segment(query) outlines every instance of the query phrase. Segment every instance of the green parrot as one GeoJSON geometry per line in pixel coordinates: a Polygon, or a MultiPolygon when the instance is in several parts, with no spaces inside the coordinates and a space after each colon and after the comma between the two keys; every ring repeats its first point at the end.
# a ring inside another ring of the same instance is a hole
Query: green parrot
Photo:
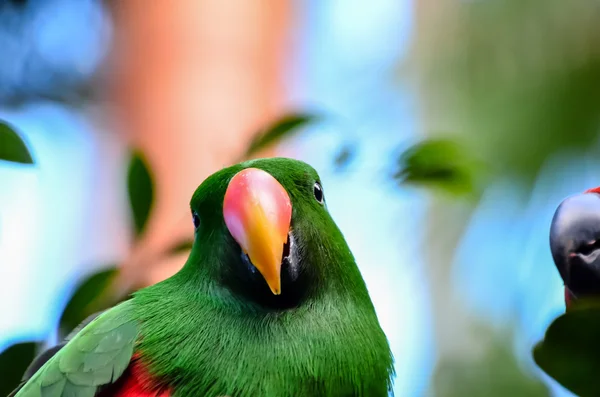
{"type": "Polygon", "coordinates": [[[386,336],[381,328],[365,284],[345,239],[328,212],[320,179],[315,170],[304,162],[283,158],[271,158],[244,162],[219,171],[207,178],[196,190],[191,200],[191,210],[195,232],[194,244],[187,262],[177,274],[159,283],[135,292],[132,298],[102,313],[78,329],[64,344],[41,356],[16,393],[16,397],[101,396],[135,397],[218,396],[243,397],[269,396],[284,397],[317,396],[387,396],[392,391],[393,359],[386,336]]]}

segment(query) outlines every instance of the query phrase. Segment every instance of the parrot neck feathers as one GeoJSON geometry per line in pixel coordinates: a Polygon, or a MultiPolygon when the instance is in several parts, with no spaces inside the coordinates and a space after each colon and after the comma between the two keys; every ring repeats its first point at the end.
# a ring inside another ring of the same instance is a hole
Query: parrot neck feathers
{"type": "Polygon", "coordinates": [[[217,287],[206,285],[198,288],[198,283],[189,280],[183,283],[176,277],[137,292],[134,298],[136,316],[141,325],[141,339],[137,349],[152,375],[163,379],[172,379],[178,395],[221,395],[228,393],[241,396],[276,395],[281,397],[305,395],[353,395],[386,396],[391,384],[393,361],[387,340],[380,327],[370,299],[355,299],[356,294],[335,292],[306,302],[301,307],[279,312],[269,312],[242,305],[236,299],[217,287]],[[212,288],[209,294],[205,288],[212,288]]]}

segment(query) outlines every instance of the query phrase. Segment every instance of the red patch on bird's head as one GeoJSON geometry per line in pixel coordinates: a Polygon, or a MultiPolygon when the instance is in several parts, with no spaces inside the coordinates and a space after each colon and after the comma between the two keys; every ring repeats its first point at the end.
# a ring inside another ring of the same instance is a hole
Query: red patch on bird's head
{"type": "Polygon", "coordinates": [[[585,193],[595,193],[600,194],[600,186],[598,187],[592,188],[585,191],[585,193]]]}

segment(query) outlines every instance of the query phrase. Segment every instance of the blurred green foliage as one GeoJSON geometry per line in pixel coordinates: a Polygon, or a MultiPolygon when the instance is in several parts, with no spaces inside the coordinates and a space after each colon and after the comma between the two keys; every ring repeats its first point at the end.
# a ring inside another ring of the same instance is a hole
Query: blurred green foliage
{"type": "Polygon", "coordinates": [[[0,396],[8,396],[20,382],[27,368],[34,358],[36,353],[41,346],[41,343],[32,342],[16,343],[0,353],[0,396]]]}
{"type": "Polygon", "coordinates": [[[81,282],[63,311],[59,324],[61,335],[67,335],[74,329],[86,318],[90,315],[105,308],[107,297],[100,299],[102,294],[108,289],[118,274],[117,267],[113,265],[106,268],[106,269],[92,275],[88,278],[81,282]]]}
{"type": "MultiPolygon", "coordinates": [[[[102,270],[80,281],[62,313],[59,324],[59,337],[64,337],[90,315],[107,308],[126,298],[133,291],[114,291],[113,284],[119,273],[119,268],[114,264],[99,266],[102,270]]],[[[127,174],[127,179],[134,236],[139,237],[147,223],[151,210],[154,197],[151,173],[143,155],[138,151],[134,150],[131,154],[127,174]]],[[[14,371],[2,372],[2,386],[10,390],[17,386],[25,370],[34,357],[33,350],[30,355],[28,350],[33,343],[12,346],[0,356],[0,366],[2,362],[10,363],[14,371]]],[[[180,241],[173,247],[173,251],[182,250],[191,245],[188,241],[180,241]]],[[[22,151],[25,146],[21,144],[16,146],[20,151],[16,153],[22,156],[22,151]]],[[[7,136],[14,142],[15,135],[0,135],[0,137],[7,136]]]]}
{"type": "Polygon", "coordinates": [[[420,185],[439,188],[456,195],[475,194],[479,192],[476,179],[481,171],[478,167],[478,163],[470,152],[463,147],[455,140],[435,138],[419,142],[409,148],[400,155],[397,162],[397,168],[393,176],[398,183],[420,185]]]}
{"type": "Polygon", "coordinates": [[[25,164],[33,164],[33,159],[26,145],[22,139],[12,127],[7,122],[0,121],[0,160],[25,164]]]}
{"type": "Polygon", "coordinates": [[[128,169],[128,176],[127,180],[130,205],[133,218],[136,235],[141,235],[148,220],[154,199],[154,184],[149,169],[147,161],[144,156],[140,151],[133,151],[128,169]]]}
{"type": "Polygon", "coordinates": [[[278,120],[266,128],[265,130],[255,134],[254,138],[250,143],[245,153],[245,157],[251,157],[261,150],[279,141],[284,138],[288,138],[293,134],[298,132],[300,128],[319,119],[319,117],[312,114],[296,113],[292,113],[282,117],[278,120]]]}
{"type": "MultiPolygon", "coordinates": [[[[79,283],[64,310],[60,322],[60,335],[64,337],[87,317],[92,314],[110,307],[127,298],[132,291],[120,291],[113,287],[119,275],[119,268],[115,263],[99,266],[102,270],[97,273],[90,275],[79,283]]],[[[154,199],[154,185],[148,164],[143,154],[138,150],[132,150],[127,170],[127,180],[131,217],[132,215],[133,234],[139,239],[149,219],[154,199]]],[[[182,246],[187,242],[179,242],[177,246],[182,246]]]]}
{"type": "MultiPolygon", "coordinates": [[[[0,389],[0,395],[5,396],[9,394],[19,382],[28,366],[33,359],[40,345],[38,342],[26,342],[14,344],[0,354],[0,372],[1,376],[0,389]]],[[[8,123],[0,121],[0,160],[25,164],[33,164],[33,159],[26,145],[22,139],[8,123]]]]}

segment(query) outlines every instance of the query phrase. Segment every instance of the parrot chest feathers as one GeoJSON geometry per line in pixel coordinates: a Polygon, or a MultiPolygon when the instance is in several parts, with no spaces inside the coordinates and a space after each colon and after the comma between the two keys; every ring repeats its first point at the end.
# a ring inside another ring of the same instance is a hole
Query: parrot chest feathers
{"type": "Polygon", "coordinates": [[[208,305],[204,305],[204,315],[198,315],[198,308],[177,310],[178,316],[161,317],[153,316],[152,325],[142,329],[139,351],[152,374],[163,379],[171,379],[175,396],[199,395],[216,396],[268,396],[289,397],[326,395],[331,396],[387,396],[393,372],[392,358],[387,340],[371,310],[362,310],[360,306],[340,311],[329,305],[329,313],[323,312],[327,307],[318,308],[309,307],[266,316],[250,315],[241,318],[237,315],[221,313],[208,314],[208,305]],[[156,326],[164,321],[169,321],[170,325],[156,326]],[[179,324],[175,329],[171,324],[179,324]]]}

